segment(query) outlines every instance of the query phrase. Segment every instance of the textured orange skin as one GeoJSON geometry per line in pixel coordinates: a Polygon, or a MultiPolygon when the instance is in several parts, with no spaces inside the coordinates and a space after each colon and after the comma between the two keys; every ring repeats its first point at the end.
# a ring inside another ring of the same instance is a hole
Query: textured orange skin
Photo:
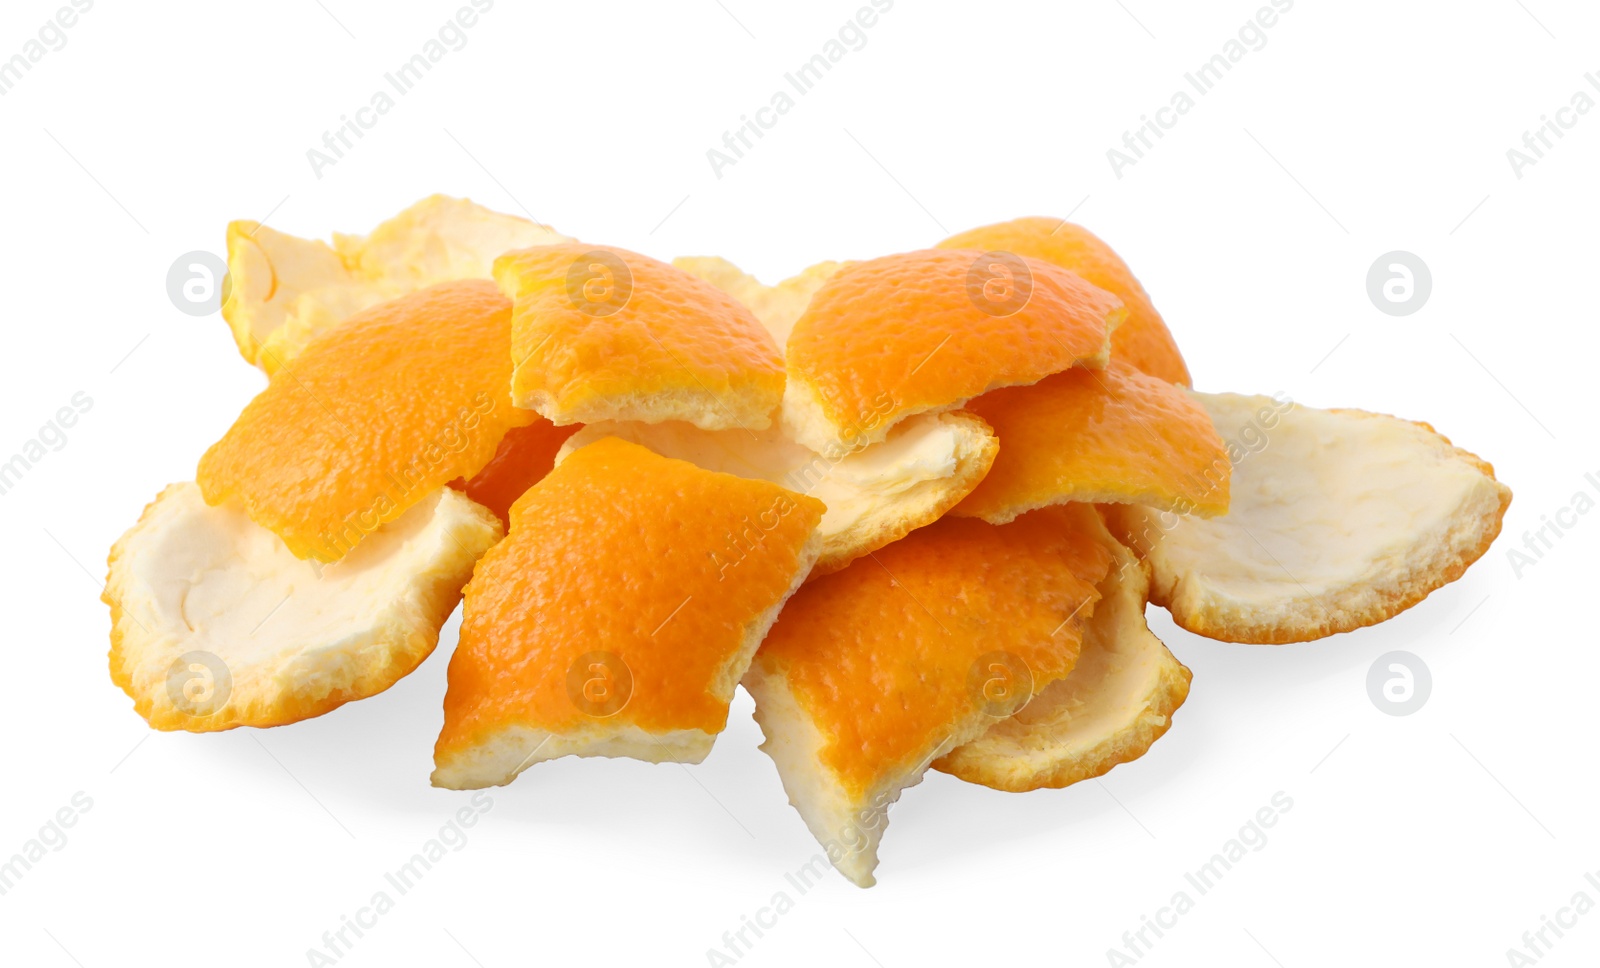
{"type": "MultiPolygon", "coordinates": [[[[780,403],[785,379],[781,355],[765,327],[737,300],[703,280],[663,262],[622,249],[575,243],[513,251],[495,260],[495,277],[515,303],[513,326],[513,398],[527,406],[532,395],[545,394],[562,410],[594,406],[597,401],[628,401],[644,396],[711,398],[731,411],[769,414],[780,403]],[[574,305],[568,291],[567,272],[582,255],[599,249],[622,259],[632,276],[632,294],[622,308],[606,316],[593,316],[574,305]]],[[[618,413],[614,419],[642,419],[646,416],[618,413]]]]}
{"type": "Polygon", "coordinates": [[[980,252],[921,250],[846,266],[821,286],[792,331],[786,351],[790,379],[804,381],[815,389],[825,415],[838,426],[854,427],[877,416],[890,425],[904,415],[950,407],[995,387],[1029,383],[1074,365],[1103,366],[1108,348],[1107,331],[1124,313],[1117,298],[1048,263],[1028,261],[1034,288],[1026,305],[1010,316],[992,316],[977,307],[966,291],[967,275],[980,252]]]}
{"type": "Polygon", "coordinates": [[[822,503],[770,483],[702,470],[687,462],[665,458],[637,445],[610,437],[576,450],[512,506],[510,534],[481,559],[467,588],[459,643],[449,665],[444,725],[435,751],[441,754],[475,746],[496,729],[517,724],[560,733],[597,722],[574,705],[566,691],[566,672],[576,658],[599,649],[619,656],[633,674],[632,695],[608,722],[658,732],[695,729],[716,733],[725,725],[729,697],[713,696],[710,685],[741,647],[746,625],[784,598],[804,564],[802,553],[824,510],[822,503]],[[765,537],[740,545],[730,536],[752,528],[765,537]]]}
{"type": "Polygon", "coordinates": [[[197,481],[208,504],[237,496],[254,522],[276,533],[296,556],[330,562],[341,558],[360,538],[401,515],[417,501],[453,479],[472,476],[491,459],[507,429],[535,420],[535,415],[512,407],[508,392],[511,305],[488,280],[471,280],[440,284],[365,310],[316,340],[277,373],[199,463],[197,481]]]}
{"type": "Polygon", "coordinates": [[[556,456],[563,443],[579,429],[581,425],[557,427],[544,418],[537,418],[534,423],[507,431],[494,457],[471,480],[451,482],[465,495],[492,511],[504,524],[509,524],[509,508],[527,489],[547,475],[554,465],[556,456]]]}
{"type": "Polygon", "coordinates": [[[1112,335],[1112,358],[1119,359],[1150,375],[1187,386],[1192,385],[1190,373],[1168,328],[1128,266],[1107,244],[1081,226],[1046,217],[1029,217],[970,230],[951,237],[938,244],[939,248],[1007,251],[1056,265],[1079,275],[1091,283],[1118,296],[1128,308],[1128,317],[1112,335]]]}
{"type": "Polygon", "coordinates": [[[1078,505],[1043,509],[1000,528],[975,520],[946,518],[855,562],[840,572],[809,582],[789,601],[759,652],[758,663],[781,674],[826,740],[821,758],[852,797],[862,797],[883,777],[912,769],[932,752],[950,732],[984,712],[968,685],[972,665],[988,652],[1007,651],[1027,664],[1037,689],[1071,672],[1081,644],[1082,624],[1100,595],[1095,588],[1112,561],[1092,506],[1078,505]]]}
{"type": "Polygon", "coordinates": [[[950,513],[991,519],[1023,509],[1071,501],[1135,503],[1209,516],[1227,512],[1232,463],[1206,409],[1182,388],[1113,360],[1103,372],[1076,369],[1051,376],[1031,386],[999,389],[969,402],[966,408],[990,422],[1001,442],[1000,452],[985,479],[950,513]]]}

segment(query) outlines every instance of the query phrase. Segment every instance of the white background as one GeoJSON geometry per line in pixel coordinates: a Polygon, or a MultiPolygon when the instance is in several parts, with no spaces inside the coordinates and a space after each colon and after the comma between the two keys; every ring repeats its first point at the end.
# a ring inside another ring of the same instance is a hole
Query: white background
{"type": "MultiPolygon", "coordinates": [[[[1503,538],[1465,577],[1384,626],[1309,644],[1257,649],[1194,638],[1153,608],[1150,621],[1196,677],[1171,733],[1142,760],[1067,790],[1008,796],[934,774],[894,808],[876,888],[863,892],[834,875],[801,896],[784,879],[816,852],[763,753],[742,692],[716,750],[700,768],[575,759],[540,765],[493,796],[482,823],[339,962],[350,965],[698,964],[783,889],[795,903],[738,964],[908,966],[962,962],[1097,965],[1279,790],[1294,801],[1269,838],[1168,931],[1141,965],[1507,965],[1506,950],[1569,901],[1600,863],[1593,813],[1594,562],[1600,514],[1588,515],[1519,579],[1506,553],[1600,474],[1594,425],[1597,110],[1518,179],[1505,153],[1600,71],[1600,10],[1578,2],[1495,0],[1457,3],[1303,0],[1143,160],[1116,178],[1105,154],[1251,18],[1256,2],[899,3],[721,179],[705,154],[851,18],[856,2],[500,3],[339,163],[315,176],[305,154],[447,22],[454,2],[98,3],[0,102],[0,272],[5,282],[0,455],[10,456],[80,390],[94,407],[0,502],[6,621],[0,857],[17,850],[81,790],[94,805],[0,902],[0,962],[90,968],[162,962],[299,965],[469,798],[427,785],[455,620],[433,658],[386,694],[288,728],[197,736],[151,733],[106,675],[108,612],[97,600],[107,548],[163,485],[184,478],[264,380],[238,358],[221,318],[181,315],[165,295],[167,268],[189,250],[221,251],[226,220],[251,217],[300,235],[363,231],[421,196],[443,191],[658,257],[717,252],[771,282],[822,258],[860,258],[929,245],[950,232],[1023,214],[1071,215],[1119,248],[1167,316],[1202,390],[1283,391],[1308,405],[1361,407],[1425,420],[1491,461],[1516,493],[1503,538]],[[1435,685],[1424,709],[1401,719],[1376,710],[1364,683],[1374,658],[1398,648],[1425,658],[1435,685]],[[1375,310],[1364,285],[1370,264],[1400,248],[1431,266],[1434,292],[1421,312],[1397,319],[1375,310]]],[[[11,0],[0,14],[0,59],[22,50],[57,4],[11,0]]],[[[1591,965],[1600,953],[1600,910],[1580,918],[1541,965],[1591,965]]]]}

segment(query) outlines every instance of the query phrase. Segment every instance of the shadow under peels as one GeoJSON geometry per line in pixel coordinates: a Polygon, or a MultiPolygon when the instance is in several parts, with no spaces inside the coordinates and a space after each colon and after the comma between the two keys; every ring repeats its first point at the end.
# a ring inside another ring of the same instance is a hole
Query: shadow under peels
{"type": "MultiPolygon", "coordinates": [[[[1200,775],[1202,759],[1231,742],[1241,757],[1252,756],[1250,749],[1237,743],[1237,732],[1225,736],[1228,714],[1214,705],[1221,694],[1230,697],[1233,709],[1259,696],[1263,705],[1292,701],[1295,693],[1331,680],[1342,681],[1363,708],[1367,703],[1364,680],[1373,659],[1396,649],[1441,656],[1451,647],[1472,648],[1473,609],[1484,604],[1489,582],[1469,574],[1387,622],[1316,641],[1263,647],[1211,640],[1177,628],[1164,608],[1147,607],[1150,628],[1195,673],[1190,698],[1174,715],[1174,727],[1141,758],[1116,767],[1098,780],[1087,780],[1065,788],[1017,794],[987,789],[931,770],[921,785],[908,791],[890,813],[891,832],[884,838],[882,870],[908,873],[960,855],[981,852],[1078,827],[1096,842],[1112,835],[1133,844],[1161,837],[1160,811],[1149,805],[1194,796],[1208,796],[1214,787],[1200,775]]],[[[1344,732],[1345,726],[1322,724],[1328,727],[1306,736],[1308,754],[1321,750],[1331,732],[1344,732]]]]}
{"type": "MultiPolygon", "coordinates": [[[[797,824],[768,758],[757,749],[762,737],[751,716],[752,701],[741,689],[736,695],[726,729],[702,764],[650,763],[626,759],[566,757],[534,764],[508,786],[487,788],[495,804],[492,822],[497,826],[522,826],[529,835],[558,837],[632,842],[636,849],[689,850],[697,857],[764,872],[782,868],[792,854],[773,833],[782,826],[797,824]]],[[[474,792],[438,789],[430,786],[433,747],[442,725],[448,664],[459,634],[459,608],[442,630],[437,649],[417,670],[380,695],[347,704],[322,717],[264,730],[246,728],[219,735],[236,739],[252,732],[292,776],[353,829],[359,827],[362,816],[387,816],[431,824],[470,802],[474,792]]],[[[247,753],[256,773],[281,775],[282,769],[248,742],[223,747],[204,743],[210,754],[234,764],[247,753]]]]}

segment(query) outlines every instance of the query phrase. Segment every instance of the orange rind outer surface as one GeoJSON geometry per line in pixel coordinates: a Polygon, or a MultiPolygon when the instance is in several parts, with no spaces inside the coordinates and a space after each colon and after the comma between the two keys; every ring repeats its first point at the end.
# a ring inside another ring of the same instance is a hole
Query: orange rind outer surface
{"type": "Polygon", "coordinates": [[[750,310],[714,285],[665,263],[619,248],[573,244],[520,249],[497,258],[493,273],[503,292],[514,301],[512,394],[517,406],[536,410],[558,425],[615,420],[683,420],[705,429],[765,429],[781,399],[785,380],[781,355],[770,334],[750,310]]]}
{"type": "Polygon", "coordinates": [[[613,437],[576,450],[512,506],[509,536],[482,558],[468,587],[458,648],[450,663],[444,726],[436,747],[436,784],[456,787],[508,782],[526,762],[486,771],[473,758],[511,733],[556,737],[555,747],[582,755],[607,755],[607,744],[631,737],[649,753],[649,737],[713,736],[723,728],[733,690],[777,610],[801,581],[817,556],[813,534],[824,510],[821,503],[773,484],[707,471],[613,437]],[[632,683],[621,708],[600,711],[586,704],[589,692],[574,693],[570,679],[576,664],[601,667],[598,675],[632,683]],[[583,746],[563,748],[561,738],[581,738],[583,746]]]}
{"type": "Polygon", "coordinates": [[[1090,283],[1118,296],[1127,305],[1128,316],[1112,335],[1112,356],[1146,373],[1177,384],[1192,386],[1191,375],[1170,331],[1143,288],[1124,261],[1106,243],[1081,226],[1054,218],[1030,217],[978,228],[952,236],[939,244],[939,248],[1001,250],[1050,263],[1080,275],[1090,283]]]}
{"type": "Polygon", "coordinates": [[[1072,369],[1031,385],[997,390],[969,402],[968,409],[987,420],[1001,440],[1001,451],[988,475],[952,513],[1002,524],[1033,508],[1068,502],[1131,503],[1187,514],[1214,516],[1227,512],[1232,467],[1227,450],[1206,409],[1189,391],[1114,360],[1105,370],[1072,369]]]}
{"type": "Polygon", "coordinates": [[[1103,367],[1110,356],[1110,335],[1126,313],[1119,298],[1066,271],[1036,260],[978,252],[923,250],[848,265],[831,275],[815,293],[791,333],[786,351],[789,380],[784,399],[784,426],[797,441],[823,454],[853,451],[882,439],[893,425],[912,414],[957,408],[970,398],[999,387],[1028,384],[1074,366],[1103,367]]]}
{"type": "Polygon", "coordinates": [[[507,429],[532,422],[534,415],[512,407],[508,395],[510,304],[488,280],[443,283],[365,310],[315,341],[250,402],[226,434],[202,457],[196,478],[209,504],[236,499],[255,522],[277,534],[297,557],[336,562],[365,537],[453,479],[473,476],[493,457],[507,429]]]}

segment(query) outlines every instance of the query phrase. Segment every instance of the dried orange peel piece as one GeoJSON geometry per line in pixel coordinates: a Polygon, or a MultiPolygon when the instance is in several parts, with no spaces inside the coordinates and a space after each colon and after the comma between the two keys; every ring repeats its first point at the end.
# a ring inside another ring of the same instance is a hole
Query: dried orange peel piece
{"type": "Polygon", "coordinates": [[[1100,585],[1101,597],[1086,625],[1077,663],[1067,676],[1046,686],[1021,710],[991,726],[982,736],[953,750],[932,766],[967,781],[1010,792],[1062,787],[1104,774],[1117,765],[1139,758],[1170,728],[1172,716],[1188,696],[1192,675],[1149,629],[1144,617],[1148,587],[1146,568],[1125,546],[1114,546],[1115,563],[1100,585]]]}
{"type": "Polygon", "coordinates": [[[832,461],[791,441],[776,427],[755,433],[741,430],[707,431],[679,422],[652,424],[608,422],[588,425],[565,444],[558,459],[593,441],[612,435],[640,444],[661,455],[690,462],[704,469],[772,482],[822,501],[826,508],[818,529],[821,551],[812,577],[835,572],[854,560],[938,519],[984,478],[1000,446],[984,421],[964,412],[919,415],[898,425],[884,441],[832,461]]]}
{"type": "Polygon", "coordinates": [[[765,429],[783,394],[784,374],[781,356],[770,334],[743,304],[717,287],[673,266],[623,249],[573,244],[511,251],[495,261],[494,274],[505,295],[514,301],[512,395],[517,406],[536,410],[558,425],[606,420],[686,421],[706,429],[765,429]]]}
{"type": "Polygon", "coordinates": [[[1174,383],[1191,385],[1190,374],[1170,331],[1127,265],[1106,243],[1081,226],[1053,218],[1029,217],[970,230],[945,239],[937,247],[949,249],[1006,251],[1056,265],[1119,297],[1127,307],[1128,316],[1112,335],[1112,356],[1146,373],[1174,383]]]}
{"type": "Polygon", "coordinates": [[[552,469],[565,442],[580,428],[576,426],[558,427],[539,417],[534,423],[507,431],[492,459],[469,480],[453,482],[463,493],[491,511],[505,524],[509,524],[509,508],[525,491],[544,477],[552,469]]]}
{"type": "Polygon", "coordinates": [[[762,283],[722,257],[680,257],[673,260],[673,265],[706,281],[729,294],[750,309],[768,330],[780,350],[785,347],[795,323],[807,307],[813,294],[833,274],[850,263],[827,261],[810,266],[798,274],[771,286],[762,283]]]}
{"type": "Polygon", "coordinates": [[[254,521],[277,534],[297,557],[335,562],[367,536],[451,480],[475,475],[493,456],[507,429],[534,421],[534,415],[510,406],[510,304],[488,279],[440,284],[363,311],[314,342],[290,367],[277,373],[200,462],[197,479],[208,503],[237,500],[254,521]]]}
{"type": "Polygon", "coordinates": [[[440,489],[382,528],[340,562],[322,567],[294,557],[276,536],[255,524],[236,505],[208,506],[195,483],[168,486],[113,548],[104,599],[112,613],[111,677],[134,701],[136,710],[156,729],[204,732],[243,726],[273,726],[318,716],[347,702],[379,693],[413,670],[435,648],[440,628],[454,608],[477,558],[502,536],[501,527],[489,512],[455,491],[440,489]]]}
{"type": "Polygon", "coordinates": [[[289,235],[251,221],[235,221],[227,227],[230,294],[222,310],[244,358],[270,374],[294,358],[312,339],[365,308],[444,281],[489,277],[493,259],[510,249],[572,241],[546,226],[526,219],[494,212],[470,201],[436,194],[419,202],[379,225],[367,236],[334,234],[333,244],[289,235]]]}
{"type": "Polygon", "coordinates": [[[1078,657],[1083,624],[1099,596],[1094,586],[1111,564],[1103,528],[1090,507],[1047,508],[1001,528],[970,519],[944,519],[802,588],[786,607],[743,681],[756,700],[755,715],[789,798],[840,873],[859,886],[870,886],[889,807],[906,787],[918,784],[931,761],[978,737],[998,718],[1009,714],[1035,690],[1069,673],[1078,657]]]}
{"type": "Polygon", "coordinates": [[[1385,621],[1457,578],[1486,551],[1499,532],[1512,492],[1493,477],[1493,467],[1423,424],[1356,410],[1319,410],[1268,397],[1198,394],[1227,443],[1234,462],[1229,513],[1209,520],[1128,506],[1106,509],[1113,526],[1152,566],[1151,600],[1168,608],[1179,625],[1200,635],[1227,641],[1266,644],[1305,641],[1385,621]]]}
{"type": "Polygon", "coordinates": [[[1019,257],[975,252],[924,250],[853,264],[836,272],[819,287],[791,333],[786,350],[788,376],[782,420],[793,439],[821,454],[845,453],[881,440],[898,421],[919,413],[959,408],[968,399],[998,387],[1029,384],[1075,365],[1102,367],[1110,351],[1109,334],[1126,312],[1118,298],[1055,266],[1019,257]]]}
{"type": "Polygon", "coordinates": [[[1077,368],[1047,377],[1033,385],[995,390],[968,403],[969,409],[991,423],[1003,446],[988,476],[952,513],[1000,524],[1036,507],[1067,502],[1133,503],[1204,516],[1223,514],[1228,508],[1231,465],[1224,445],[1204,407],[1189,391],[1115,361],[1101,371],[1077,368]]]}
{"type": "Polygon", "coordinates": [[[467,588],[460,640],[450,664],[443,730],[436,745],[434,785],[459,790],[507,783],[531,763],[562,756],[628,756],[653,762],[699,762],[724,726],[735,686],[785,600],[798,587],[816,557],[815,528],[823,513],[820,502],[768,483],[703,470],[611,437],[575,451],[512,506],[510,534],[483,558],[467,588]]]}

